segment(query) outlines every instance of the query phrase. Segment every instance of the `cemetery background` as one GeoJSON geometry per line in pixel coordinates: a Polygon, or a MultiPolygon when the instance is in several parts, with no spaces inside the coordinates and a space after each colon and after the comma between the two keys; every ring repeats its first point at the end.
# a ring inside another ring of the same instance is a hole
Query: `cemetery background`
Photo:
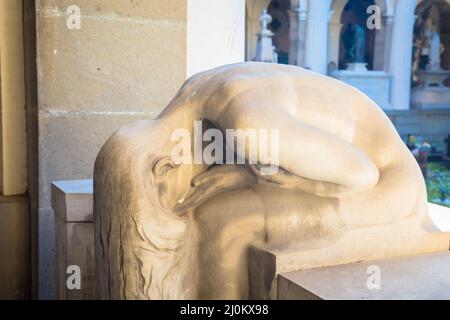
{"type": "Polygon", "coordinates": [[[193,74],[219,65],[255,59],[297,65],[338,78],[357,87],[376,101],[391,119],[406,144],[410,135],[415,135],[419,161],[426,154],[429,178],[427,182],[430,201],[447,205],[449,178],[448,167],[449,147],[444,141],[450,133],[450,105],[447,73],[450,68],[450,3],[445,0],[216,0],[139,0],[134,1],[108,0],[0,0],[1,101],[0,134],[0,224],[1,228],[0,257],[9,257],[1,273],[0,296],[18,298],[54,298],[55,218],[51,203],[51,181],[91,178],[94,161],[100,147],[115,130],[136,120],[154,118],[176,92],[185,79],[193,74]],[[349,61],[347,52],[352,46],[345,45],[342,36],[350,22],[361,25],[364,30],[363,57],[357,61],[349,61]],[[369,29],[365,21],[376,12],[381,17],[380,28],[369,29]],[[259,20],[265,8],[271,21],[259,20]],[[437,35],[441,46],[430,45],[437,35]],[[379,11],[366,11],[374,5],[379,11]]]}

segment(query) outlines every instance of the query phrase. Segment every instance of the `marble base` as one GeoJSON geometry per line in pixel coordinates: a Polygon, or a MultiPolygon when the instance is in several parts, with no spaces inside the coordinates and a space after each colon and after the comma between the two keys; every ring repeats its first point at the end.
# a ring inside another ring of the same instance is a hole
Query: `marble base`
{"type": "Polygon", "coordinates": [[[52,183],[52,204],[55,214],[55,296],[56,300],[88,300],[97,298],[97,292],[95,266],[94,231],[93,220],[93,184],[92,180],[74,180],[72,181],[60,181],[52,183]],[[79,266],[81,274],[81,289],[68,289],[66,282],[68,277],[67,268],[74,265],[79,266]]]}
{"type": "Polygon", "coordinates": [[[432,87],[428,87],[422,86],[413,89],[411,95],[411,104],[413,108],[422,109],[450,109],[450,88],[444,86],[432,87]]]}
{"type": "Polygon", "coordinates": [[[450,71],[441,69],[439,70],[422,70],[417,72],[417,75],[419,79],[419,82],[425,87],[443,86],[443,82],[448,78],[450,77],[450,71]]]}
{"type": "Polygon", "coordinates": [[[366,72],[368,71],[367,67],[367,63],[347,63],[347,68],[345,69],[349,71],[360,72],[366,72]]]}
{"type": "Polygon", "coordinates": [[[332,76],[358,89],[364,93],[377,103],[381,107],[384,109],[390,109],[391,105],[390,98],[391,76],[383,71],[369,71],[365,68],[365,64],[358,64],[348,64],[351,69],[343,70],[337,70],[331,73],[332,76]]]}
{"type": "Polygon", "coordinates": [[[314,300],[319,299],[330,300],[450,300],[450,277],[448,277],[448,267],[450,263],[450,252],[444,252],[406,257],[386,259],[367,262],[360,262],[349,264],[280,274],[278,278],[278,300],[314,300]],[[375,272],[379,272],[378,283],[374,281],[375,272]]]}

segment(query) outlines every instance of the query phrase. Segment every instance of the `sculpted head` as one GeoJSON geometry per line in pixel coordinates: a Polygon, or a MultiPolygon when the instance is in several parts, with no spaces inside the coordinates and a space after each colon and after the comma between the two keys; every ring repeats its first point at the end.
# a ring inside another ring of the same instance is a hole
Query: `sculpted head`
{"type": "Polygon", "coordinates": [[[345,230],[369,224],[386,224],[423,213],[423,181],[416,164],[387,118],[371,100],[347,85],[296,67],[271,64],[246,63],[220,67],[195,76],[186,82],[172,101],[156,120],[136,122],[118,131],[105,143],[96,160],[94,182],[94,207],[97,269],[101,298],[155,299],[168,298],[248,298],[247,248],[250,244],[261,243],[281,247],[294,247],[331,245],[345,230]],[[418,200],[409,206],[403,204],[400,211],[393,200],[406,194],[418,200]],[[362,211],[370,197],[380,199],[374,208],[362,211]],[[392,167],[402,167],[395,172],[395,181],[386,178],[392,167]],[[383,143],[383,139],[390,139],[389,151],[383,143]],[[240,141],[240,132],[247,138],[240,141]]]}

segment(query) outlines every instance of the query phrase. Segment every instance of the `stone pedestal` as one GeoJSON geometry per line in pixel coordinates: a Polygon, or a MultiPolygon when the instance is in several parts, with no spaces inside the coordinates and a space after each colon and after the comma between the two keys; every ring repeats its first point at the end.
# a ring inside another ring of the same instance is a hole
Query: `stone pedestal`
{"type": "Polygon", "coordinates": [[[96,294],[95,259],[94,248],[92,180],[75,180],[73,181],[61,181],[52,183],[52,204],[55,214],[55,299],[63,300],[96,299],[96,294]],[[67,273],[68,266],[79,266],[81,275],[81,289],[69,289],[66,284],[68,278],[72,273],[67,273]]]}
{"type": "Polygon", "coordinates": [[[450,88],[446,87],[443,83],[450,75],[450,71],[438,69],[439,70],[424,70],[418,72],[418,77],[421,84],[420,86],[412,90],[411,103],[414,108],[423,109],[450,109],[450,88]]]}
{"type": "Polygon", "coordinates": [[[384,109],[391,109],[391,102],[389,93],[390,91],[392,76],[382,71],[368,71],[366,68],[364,63],[350,63],[347,70],[339,70],[332,72],[331,76],[343,81],[357,88],[368,96],[384,109]]]}
{"type": "Polygon", "coordinates": [[[337,266],[279,274],[278,279],[278,300],[310,300],[314,299],[335,300],[427,300],[450,299],[450,279],[448,275],[448,267],[450,263],[450,252],[446,252],[407,257],[386,259],[367,262],[359,262],[337,266]]]}
{"type": "MultiPolygon", "coordinates": [[[[342,282],[354,281],[364,275],[346,271],[362,266],[379,265],[386,276],[385,282],[392,278],[398,283],[402,281],[405,285],[419,287],[414,298],[423,299],[425,291],[419,288],[429,288],[425,286],[415,286],[417,282],[408,282],[408,272],[400,273],[392,272],[388,261],[397,261],[402,270],[423,272],[425,279],[432,273],[448,269],[449,259],[448,253],[450,234],[443,231],[450,231],[450,209],[429,203],[429,211],[432,220],[441,232],[407,234],[406,230],[411,229],[406,221],[386,227],[375,227],[356,230],[342,238],[333,245],[321,248],[312,249],[282,250],[258,247],[251,247],[249,255],[250,299],[287,299],[308,298],[339,299],[345,297],[362,298],[358,283],[346,292],[342,291],[342,282]],[[347,277],[338,277],[322,283],[330,288],[330,292],[313,290],[309,293],[302,289],[303,282],[295,280],[307,269],[322,268],[311,270],[313,278],[316,272],[328,272],[326,267],[334,268],[347,277]],[[422,256],[416,259],[406,258],[397,258],[393,260],[373,261],[377,259],[448,251],[444,254],[422,256]],[[353,263],[364,260],[364,263],[353,263]]],[[[92,214],[92,180],[57,181],[52,184],[52,201],[55,212],[56,230],[56,298],[61,299],[92,299],[96,298],[94,248],[92,214]],[[68,290],[65,284],[67,277],[66,271],[68,265],[79,265],[82,274],[81,290],[68,290]]],[[[384,291],[382,298],[390,298],[403,293],[395,286],[384,291]]],[[[430,291],[430,297],[442,298],[440,291],[430,291]]],[[[438,282],[439,274],[435,274],[432,278],[432,283],[438,282]]],[[[410,296],[406,295],[399,298],[407,298],[410,296]]]]}
{"type": "Polygon", "coordinates": [[[346,70],[361,73],[365,73],[368,71],[367,67],[367,63],[355,62],[351,63],[347,63],[347,67],[346,70]]]}
{"type": "MultiPolygon", "coordinates": [[[[279,286],[277,280],[280,274],[302,270],[347,264],[362,261],[366,262],[375,260],[437,252],[444,252],[449,250],[450,233],[441,231],[430,233],[417,228],[417,221],[411,218],[389,225],[355,229],[345,234],[333,244],[309,248],[285,249],[253,246],[250,250],[249,264],[250,286],[250,299],[277,299],[279,286]]],[[[436,225],[442,225],[450,220],[450,213],[447,219],[442,219],[442,214],[439,222],[433,219],[434,212],[438,206],[429,205],[430,215],[436,225]]],[[[450,209],[443,208],[449,213],[450,209]]]]}
{"type": "Polygon", "coordinates": [[[419,87],[412,90],[411,103],[413,108],[422,109],[450,109],[450,89],[446,87],[419,87]]]}

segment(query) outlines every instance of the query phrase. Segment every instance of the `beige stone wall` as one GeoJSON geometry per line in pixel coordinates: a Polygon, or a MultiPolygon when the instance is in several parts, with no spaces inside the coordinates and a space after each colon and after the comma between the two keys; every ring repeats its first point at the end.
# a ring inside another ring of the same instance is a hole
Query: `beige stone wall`
{"type": "Polygon", "coordinates": [[[257,34],[260,30],[260,25],[259,18],[263,9],[267,8],[270,3],[270,0],[246,0],[246,53],[245,53],[247,62],[254,59],[256,51],[257,38],[257,34]]]}

